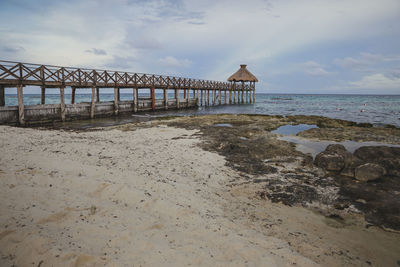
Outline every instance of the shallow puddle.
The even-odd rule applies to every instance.
[[[363,146],[381,146],[400,147],[400,145],[395,145],[383,143],[375,142],[367,142],[345,141],[340,142],[330,141],[319,141],[311,140],[296,136],[298,133],[315,128],[319,127],[315,125],[303,124],[297,125],[285,125],[280,127],[272,132],[273,133],[283,135],[277,138],[280,140],[291,142],[297,144],[296,149],[297,150],[305,154],[310,153],[314,159],[316,155],[325,150],[328,145],[333,144],[340,144],[344,146],[349,152],[353,153],[357,149]]]
[[[229,128],[233,127],[231,124],[227,123],[218,123],[220,124],[215,124],[212,126],[219,127],[231,127]]]
[[[285,125],[280,127],[273,131],[272,132],[272,133],[284,135],[295,135],[300,132],[315,128],[317,128],[319,127],[315,125],[303,124],[300,124],[296,125]]]
[[[287,136],[282,136],[277,139],[290,142],[297,144],[296,149],[301,152],[305,154],[310,153],[314,159],[316,155],[325,150],[328,145],[333,144],[340,144],[344,146],[349,152],[353,153],[357,149],[363,146],[381,146],[400,147],[400,145],[395,145],[383,143],[375,142],[365,142],[345,141],[341,142],[327,141],[316,141],[307,139],[300,137],[295,136],[291,136],[285,135]]]

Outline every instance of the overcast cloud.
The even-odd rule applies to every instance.
[[[123,0],[71,0],[65,1],[35,0],[0,0],[0,59],[16,61],[83,67],[90,67],[162,74],[167,74],[224,81],[244,63],[259,78],[258,91],[276,93],[359,93],[400,94],[400,0],[280,0],[219,1]]]

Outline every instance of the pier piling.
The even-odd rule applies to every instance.
[[[23,86],[21,85],[17,85],[17,89],[18,105],[18,113],[19,123],[20,125],[24,125],[25,123],[24,109],[23,92]]]
[[[94,118],[95,110],[95,93],[96,87],[92,87],[91,101],[90,112],[90,118],[92,119]]]
[[[119,108],[118,91],[119,88],[114,88],[114,115],[117,116],[119,112]]]
[[[46,88],[45,86],[41,86],[41,104],[45,104],[46,103],[45,100],[46,92]]]
[[[4,86],[0,86],[0,106],[5,106],[5,90]]]

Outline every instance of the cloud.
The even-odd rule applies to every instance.
[[[388,89],[399,89],[398,93],[400,93],[400,77],[388,77],[383,74],[379,73],[376,74],[368,75],[357,81],[351,82],[349,83],[350,87],[350,88],[371,89],[383,90]]]
[[[282,75],[293,74],[283,78],[292,81],[286,83],[288,91],[300,88],[318,87],[316,80],[325,80],[325,86],[340,75],[329,75],[339,73],[346,83],[357,80],[360,74],[351,74],[347,69],[369,71],[365,74],[382,73],[386,78],[396,77],[397,72],[389,73],[385,67],[369,70],[375,64],[397,64],[394,56],[382,55],[389,52],[399,54],[398,44],[400,0],[367,1],[363,0],[341,1],[319,0],[286,1],[272,0],[233,1],[195,0],[68,0],[36,0],[34,4],[26,0],[0,1],[0,36],[0,44],[6,45],[12,49],[0,49],[0,58],[50,64],[120,69],[153,73],[179,72],[179,75],[218,80],[224,80],[236,70],[240,63],[247,63],[254,74],[271,73],[278,71],[283,72],[272,86],[282,88]],[[352,55],[356,46],[362,49],[373,47],[375,52]],[[313,49],[326,52],[315,56]],[[260,87],[269,79],[259,82]],[[22,45],[25,50],[14,49]],[[311,75],[321,79],[309,79]],[[304,62],[295,64],[289,62]]]
[[[359,71],[365,70],[367,67],[384,62],[387,62],[400,61],[400,56],[398,55],[384,55],[361,52],[357,57],[348,57],[341,59],[336,59],[335,58],[334,63],[341,66],[341,67]]]
[[[162,44],[155,38],[150,36],[140,36],[128,41],[127,42],[127,43],[129,47],[138,49],[149,50],[155,50],[160,49],[162,48]]]
[[[332,74],[332,73],[325,70],[319,63],[312,61],[308,61],[299,65],[300,67],[306,74],[314,76],[324,76]]]
[[[101,49],[92,48],[92,49],[85,50],[85,52],[90,53],[92,53],[96,55],[107,55],[107,52],[105,50]]]
[[[192,62],[190,60],[186,59],[184,59],[180,60],[172,56],[166,56],[168,57],[161,58],[160,57],[159,62],[166,67],[173,67],[178,68],[182,67],[186,68],[190,66],[191,66]]]
[[[5,47],[1,47],[0,50],[1,50],[7,53],[20,53],[26,51],[22,46],[3,46]]]

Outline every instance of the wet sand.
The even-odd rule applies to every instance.
[[[161,121],[135,125],[80,132],[72,131],[20,128],[0,126],[0,144],[2,151],[0,158],[0,266],[7,266],[150,266],[282,266],[350,266],[394,266],[400,259],[400,235],[374,227],[367,227],[363,215],[357,213],[346,215],[343,220],[317,211],[316,207],[275,203],[259,194],[266,187],[262,180],[269,177],[252,171],[243,171],[228,157],[206,147],[212,143],[204,132],[187,124],[186,128]],[[302,157],[289,161],[275,162],[276,175],[296,170],[302,163]]]

